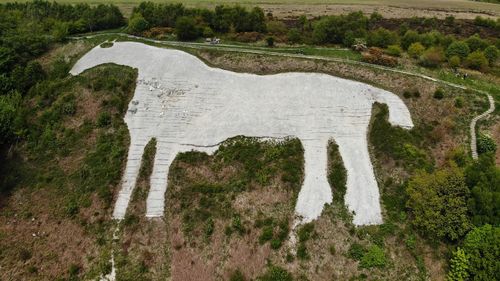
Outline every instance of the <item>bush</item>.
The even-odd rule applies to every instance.
[[[267,24],[267,31],[269,34],[278,35],[282,35],[287,33],[288,29],[286,25],[281,21],[269,21]]]
[[[366,252],[366,250],[361,244],[357,243],[353,243],[350,247],[347,254],[349,255],[347,256],[355,260],[361,260],[364,255]]]
[[[451,262],[451,269],[448,275],[448,280],[452,281],[459,280],[497,280],[500,266],[499,254],[500,236],[500,227],[495,227],[487,224],[479,228],[475,228],[466,235],[462,247],[457,249],[454,253]]]
[[[458,56],[462,59],[466,58],[469,54],[470,53],[470,49],[468,45],[465,42],[461,41],[456,41],[452,43],[451,43],[447,49],[446,50],[446,56],[449,58],[454,56]]]
[[[408,53],[411,57],[416,58],[420,57],[423,53],[425,51],[425,47],[419,42],[414,42],[416,43],[412,43],[408,48]]]
[[[289,272],[282,268],[277,266],[270,266],[265,274],[261,276],[256,279],[258,281],[293,281],[293,276]]]
[[[408,30],[401,39],[401,45],[404,50],[408,50],[411,45],[418,42],[419,40],[419,35],[416,31],[412,30]]]
[[[466,185],[463,173],[457,168],[451,168],[444,170],[439,170],[433,173],[421,172],[412,178],[409,183],[406,190],[408,196],[407,207],[412,216],[412,224],[423,233],[432,238],[456,240],[466,234],[471,226],[467,213],[468,212],[466,203],[469,197],[469,190]]]
[[[455,107],[460,108],[462,108],[464,104],[464,101],[462,97],[457,97],[455,100],[455,104],[454,102]]]
[[[481,50],[485,49],[488,45],[488,44],[485,40],[481,39],[477,34],[470,37],[465,41],[469,47],[471,52],[478,51],[476,50]]]
[[[453,56],[448,59],[448,63],[451,68],[456,68],[460,66],[461,62],[461,60],[459,56]]]
[[[135,13],[130,19],[128,25],[127,30],[129,33],[138,34],[148,29],[149,25],[149,24],[141,14],[137,13]]]
[[[425,67],[434,68],[439,67],[442,63],[444,60],[444,53],[442,49],[438,47],[431,47],[431,48],[425,51],[422,55],[419,60],[419,64]]]
[[[498,58],[499,54],[498,48],[496,46],[492,45],[490,45],[484,50],[484,54],[485,56],[488,60],[490,66],[493,66]]]
[[[266,38],[266,42],[268,47],[273,47],[274,45],[275,40],[274,37],[270,36]]]
[[[97,122],[97,126],[102,128],[105,127],[109,126],[111,123],[111,115],[108,113],[110,112],[102,112],[98,115]]]
[[[192,40],[197,39],[200,35],[201,34],[200,29],[196,24],[195,18],[186,16],[182,16],[177,19],[175,25],[176,32],[178,40]]]
[[[301,34],[299,30],[295,28],[292,28],[288,33],[288,42],[292,43],[293,44],[300,43],[302,39],[301,38]]]
[[[368,250],[363,256],[360,262],[360,266],[363,268],[367,268],[378,267],[380,268],[385,267],[387,260],[386,262],[386,257],[384,252],[383,249],[376,245],[372,245]]]
[[[477,150],[479,154],[481,154],[491,152],[495,152],[497,148],[495,141],[490,137],[486,135],[480,133],[477,139]]]
[[[398,40],[398,38],[397,34],[393,32],[383,28],[378,28],[377,30],[370,32],[367,39],[367,43],[369,46],[373,46],[382,48],[386,48],[387,46],[396,44]]]
[[[465,61],[466,66],[469,68],[477,70],[484,71],[488,68],[489,63],[483,52],[479,51],[475,51],[470,54],[467,57]]]
[[[400,46],[398,45],[390,45],[385,51],[385,53],[392,56],[399,57],[401,55],[402,51]]]
[[[433,95],[434,98],[440,100],[444,98],[444,91],[440,88],[436,89],[436,90]]]
[[[245,281],[246,279],[242,272],[238,269],[234,271],[231,275],[229,281]]]

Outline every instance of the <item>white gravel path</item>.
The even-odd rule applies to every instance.
[[[391,93],[366,84],[317,73],[286,73],[262,76],[243,73],[237,73],[209,67],[192,55],[176,50],[170,50],[132,42],[119,42],[108,48],[95,47],[78,61],[70,72],[74,75],[100,64],[109,63],[131,66],[139,70],[136,90],[125,117],[131,136],[131,141],[122,189],[119,193],[113,216],[118,220],[124,217],[137,177],[144,148],[151,138],[157,138],[157,149],[151,181],[151,189],[148,195],[146,217],[163,216],[169,167],[177,153],[194,149],[213,152],[221,141],[239,135],[278,138],[292,136],[300,138],[305,150],[305,179],[297,201],[296,211],[302,222],[308,222],[320,216],[324,204],[332,201],[331,189],[327,181],[326,169],[328,140],[332,138],[337,142],[348,174],[345,202],[354,214],[354,225],[378,224],[382,222],[377,183],[375,179],[367,147],[367,131],[373,102],[387,103],[389,110],[389,123],[410,129],[413,125],[408,109],[400,98]]]

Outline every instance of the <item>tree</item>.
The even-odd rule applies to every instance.
[[[408,48],[408,53],[411,57],[416,58],[420,57],[423,53],[425,51],[425,47],[420,43],[418,42],[414,42],[416,43],[412,43]]]
[[[148,21],[139,13],[135,13],[131,18],[129,21],[128,27],[127,31],[134,34],[138,34],[148,29],[149,25]]]
[[[406,190],[409,198],[406,205],[412,217],[412,224],[423,233],[432,238],[455,240],[465,235],[471,226],[467,213],[467,207],[466,202],[469,197],[469,191],[466,185],[462,171],[455,167],[452,167],[444,170],[439,170],[433,173],[421,172],[411,179]]]
[[[500,225],[500,168],[495,165],[495,156],[494,152],[488,152],[490,153],[481,154],[478,160],[473,162],[466,167],[465,172],[465,179],[467,185],[471,191],[471,196],[467,202],[472,221],[477,227],[485,224]]]
[[[477,70],[484,71],[488,68],[489,63],[487,59],[482,51],[474,51],[468,55],[465,61],[466,66],[469,68]]]
[[[419,35],[416,31],[412,30],[408,30],[401,39],[401,45],[404,50],[408,50],[409,46],[419,41]]]
[[[396,44],[398,40],[398,38],[397,34],[393,32],[383,28],[378,28],[378,29],[372,32],[370,32],[367,41],[368,45],[382,48],[386,48],[387,46]]]
[[[461,41],[456,41],[452,43],[451,43],[447,49],[446,50],[446,56],[449,58],[453,56],[457,56],[463,59],[467,57],[469,55],[470,51],[469,47],[465,42]]]
[[[459,56],[453,56],[448,59],[449,66],[452,68],[456,68],[460,66],[461,62],[461,60]]]
[[[496,46],[492,45],[490,45],[484,50],[484,54],[486,58],[487,58],[490,65],[491,66],[493,66],[498,58],[499,54],[498,48]]]
[[[479,35],[475,34],[477,35],[470,36],[467,40],[466,38],[466,42],[469,47],[471,52],[478,51],[476,50],[481,50],[485,49],[488,45],[488,43],[484,40],[479,37]]]
[[[58,22],[53,26],[52,31],[52,35],[56,41],[63,41],[69,33],[69,24],[64,22]]]
[[[175,25],[177,36],[179,40],[192,40],[197,39],[200,35],[200,29],[196,24],[195,19],[192,17],[183,16],[178,18]]]
[[[301,41],[301,34],[299,30],[295,28],[291,28],[293,29],[290,29],[287,36],[288,36],[288,42],[293,44],[300,43]]]
[[[448,274],[448,280],[452,281],[459,280],[475,280],[482,281],[497,280],[500,272],[500,227],[494,227],[488,224],[478,228],[475,228],[468,233],[465,238],[462,247],[455,251],[451,260],[450,271]]]

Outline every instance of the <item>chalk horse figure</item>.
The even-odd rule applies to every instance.
[[[229,138],[240,135],[255,137],[282,138],[291,136],[299,138],[304,148],[305,178],[296,204],[296,215],[302,223],[312,221],[321,214],[324,204],[332,202],[332,193],[327,178],[327,147],[329,139],[334,139],[338,145],[347,173],[346,205],[354,214],[354,225],[378,224],[382,222],[378,188],[368,150],[367,133],[373,102],[388,104],[389,112],[389,123],[410,129],[413,125],[408,109],[399,97],[389,92],[362,83],[316,73],[285,73],[270,75],[258,75],[233,72],[209,67],[196,57],[182,51],[159,48],[132,42],[115,42],[112,47],[104,48],[97,46],[82,57],[71,70],[71,74],[76,75],[90,68],[107,63],[129,66],[138,69],[138,79],[134,95],[125,117],[131,139],[126,166],[113,215],[117,220],[124,217],[138,174],[144,148],[153,137],[157,139],[157,148],[147,201],[146,217],[163,217],[169,167],[179,152],[194,150],[214,151],[219,143]]]

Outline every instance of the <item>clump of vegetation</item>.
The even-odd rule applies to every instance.
[[[309,259],[309,254],[307,250],[306,242],[310,239],[313,234],[314,228],[314,224],[312,223],[307,223],[300,227],[297,232],[298,239],[297,256],[299,259],[304,260]]]
[[[433,95],[434,98],[440,100],[444,98],[444,90],[440,88],[436,89]]]
[[[481,227],[475,228],[468,233],[465,238],[461,247],[458,247],[454,253],[450,263],[450,270],[447,277],[449,281],[468,280],[495,280],[498,276],[498,269],[500,265],[498,258],[498,245],[500,245],[500,227],[495,227],[487,224]]]
[[[278,224],[274,219],[270,218],[265,219],[256,221],[255,226],[258,228],[262,228],[262,232],[259,238],[259,243],[264,244],[269,241],[272,249],[279,249],[283,244],[288,237],[289,231],[290,231],[288,219],[281,219]]]
[[[261,276],[257,277],[256,281],[293,281],[293,277],[291,273],[290,273],[286,270],[278,266],[275,266],[271,265],[267,270],[267,272]]]
[[[412,216],[412,224],[423,233],[432,238],[456,240],[464,236],[471,227],[470,221],[467,215],[467,202],[470,193],[465,183],[465,179],[462,171],[457,168],[451,168],[430,173],[421,172],[412,178],[408,185],[407,189],[408,199],[407,206]]]
[[[360,263],[360,267],[364,268],[381,267],[379,268],[385,267],[385,266],[387,262],[385,254],[383,249],[376,245],[372,245],[363,255],[361,258]]]

